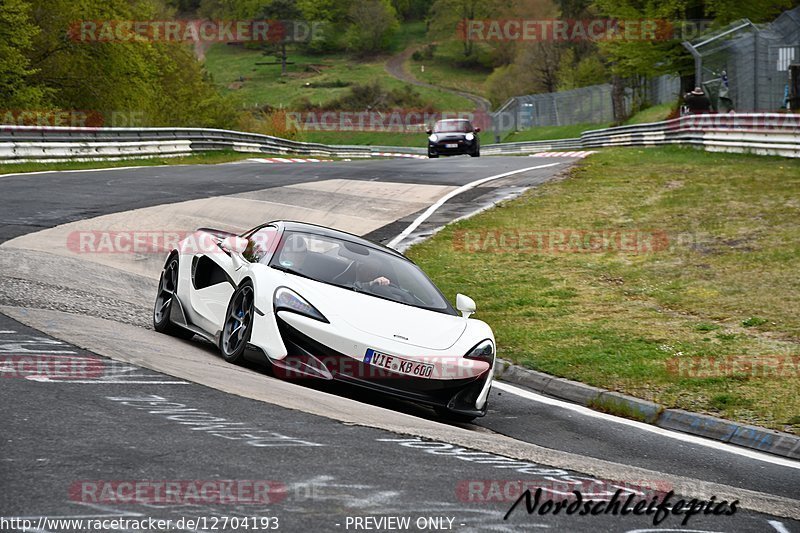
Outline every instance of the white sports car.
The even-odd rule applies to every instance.
[[[485,414],[495,361],[495,343],[492,331],[486,323],[468,317],[475,311],[475,302],[460,293],[456,298],[458,313],[421,269],[399,252],[347,233],[306,223],[279,221],[259,226],[241,235],[203,228],[186,238],[169,254],[162,273],[154,310],[155,330],[189,339],[197,334],[217,344],[227,362],[238,363],[247,355],[271,364],[276,375],[291,378],[334,379],[431,406],[442,416],[467,421]]]

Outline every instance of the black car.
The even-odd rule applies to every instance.
[[[433,128],[428,130],[428,158],[436,158],[442,155],[451,155],[468,154],[473,157],[480,157],[479,128],[474,128],[471,122],[465,119],[438,120]]]

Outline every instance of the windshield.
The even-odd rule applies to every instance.
[[[341,239],[300,232],[286,231],[269,266],[314,280],[415,307],[451,314],[457,314],[441,293],[424,273],[413,263],[386,252]]]
[[[467,120],[453,120],[449,121],[442,121],[435,123],[434,132],[439,133],[448,133],[459,132],[461,133],[472,132],[474,128],[472,126],[471,122]]]

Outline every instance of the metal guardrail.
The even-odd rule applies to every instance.
[[[761,155],[773,155],[789,157],[800,157],[800,115],[785,113],[753,114],[732,114],[719,114],[692,115],[661,122],[618,127],[584,132],[580,140],[582,148],[591,148],[615,146],[642,146],[676,144],[696,146],[708,151],[750,153]]]
[[[198,152],[218,150],[231,150],[248,153],[278,155],[286,154],[327,157],[365,158],[381,152],[390,152],[410,154],[425,154],[425,148],[366,146],[338,146],[296,141],[264,135],[225,130],[194,128],[179,129],[169,128],[80,128],[24,126],[0,126],[0,162],[11,162],[119,159],[180,156]]]
[[[168,128],[79,128],[24,126],[0,126],[0,163],[120,159],[177,156],[216,150],[230,150],[258,154],[356,158],[366,158],[385,153],[421,155],[427,153],[425,147],[345,146],[301,142],[263,135],[225,130],[193,128],[178,129]],[[748,152],[757,154],[800,157],[800,114],[742,114],[696,115],[661,122],[617,127],[584,132],[579,139],[569,139],[483,145],[483,155],[515,155],[558,150],[576,150],[613,146],[639,146],[677,144],[697,146],[709,151]]]
[[[582,150],[581,139],[562,139],[560,140],[553,140],[507,143],[484,145],[481,149],[482,155],[516,155],[559,150]]]

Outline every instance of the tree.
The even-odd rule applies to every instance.
[[[557,9],[552,0],[436,0],[431,8],[429,36],[441,40],[460,39],[462,46],[463,56],[466,60],[461,63],[479,63],[483,66],[495,67],[511,64],[520,49],[534,46],[534,42],[526,41],[522,42],[512,39],[472,40],[465,24],[471,20],[548,19],[557,17]]]
[[[302,16],[296,0],[273,0],[263,8],[260,14],[260,18],[266,19],[272,21],[278,21],[283,24],[285,28],[299,20]],[[287,43],[292,42],[292,35],[284,34],[277,44],[281,61],[281,71],[282,75],[286,75],[287,71]]]
[[[207,78],[189,46],[176,43],[141,41],[84,42],[66,35],[65,30],[76,20],[164,20],[170,11],[161,0],[84,0],[79,3],[72,0],[30,0],[32,19],[40,30],[33,39],[28,56],[32,67],[37,71],[29,76],[32,84],[49,88],[51,104],[60,108],[98,113],[106,118],[105,125],[111,125],[120,117],[137,117],[136,125],[229,127],[233,123],[235,111],[219,94]]]
[[[366,55],[385,50],[389,46],[391,37],[397,30],[399,26],[396,13],[389,0],[359,0],[352,5],[349,14],[351,25],[348,30],[345,38],[348,49],[359,55]]]
[[[668,38],[663,38],[615,39],[604,40],[598,43],[598,48],[608,63],[612,78],[615,121],[620,122],[627,118],[627,112],[622,104],[625,87],[633,88],[633,103],[629,111],[634,112],[645,103],[643,79],[675,72],[677,62],[687,55],[679,40]],[[634,0],[596,0],[595,7],[605,16],[620,20],[681,20],[685,18],[686,3],[682,0],[668,0],[650,3],[640,3]]]
[[[487,80],[486,85],[493,104],[498,105],[510,97],[522,95],[557,91],[561,48],[552,42],[544,42],[540,41],[525,47],[521,47],[513,63],[509,65],[497,68]]]
[[[430,13],[431,21],[431,32],[438,37],[448,39],[457,36],[458,24],[463,21],[489,17],[492,12],[492,7],[493,0],[436,0],[431,7]],[[474,41],[463,38],[463,55],[468,58],[474,54]]]
[[[307,20],[320,21],[335,23],[347,22],[349,12],[354,3],[361,0],[298,0],[298,6]]]
[[[715,22],[722,24],[726,24],[744,18],[750,19],[753,22],[770,22],[775,18],[783,11],[797,4],[791,0],[756,0],[752,1],[732,0],[706,0],[703,3],[706,16],[714,18]]]
[[[430,7],[430,0],[392,0],[392,4],[399,18],[403,20],[420,20],[424,19],[428,12]]]
[[[29,15],[31,5],[23,0],[4,0],[0,7],[0,101],[2,106],[8,109],[17,109],[43,105],[46,92],[40,85],[30,83],[30,79],[36,72],[30,65],[29,55],[33,45],[33,40],[39,32],[38,28],[31,22]]]

